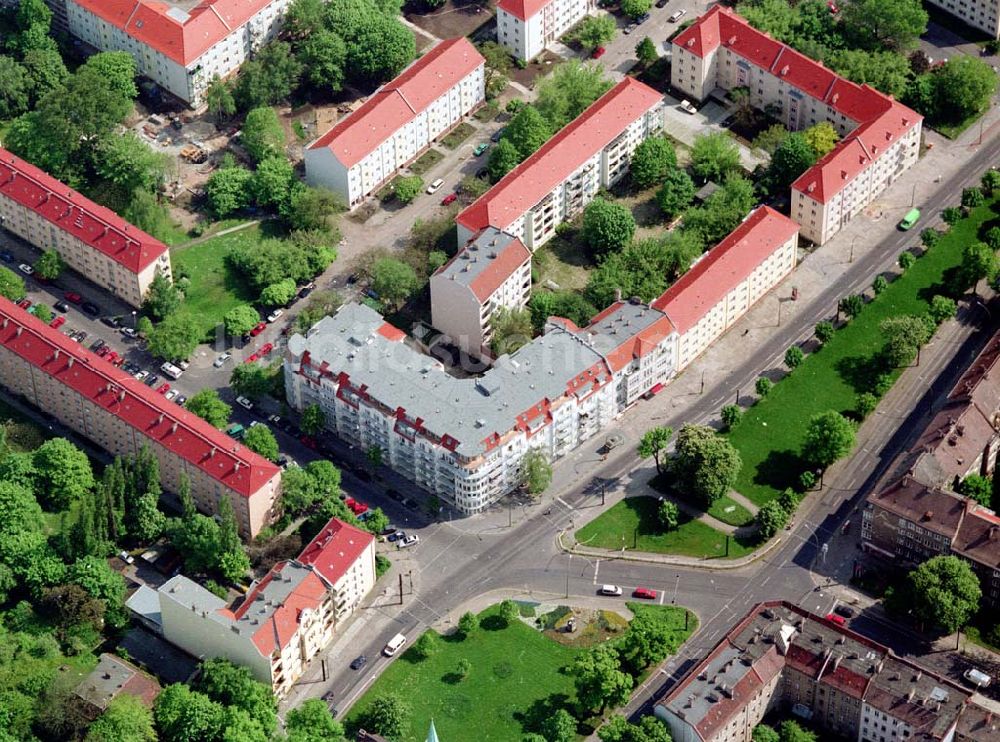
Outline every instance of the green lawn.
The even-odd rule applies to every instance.
[[[533,263],[539,274],[539,282],[543,285],[550,280],[558,285],[559,290],[572,290],[581,291],[586,287],[592,266],[592,259],[582,243],[582,239],[570,233],[565,236],[556,236],[533,255]]]
[[[227,311],[240,304],[254,300],[254,296],[241,276],[227,264],[226,255],[237,246],[257,244],[261,238],[260,228],[256,225],[239,231],[209,239],[203,242],[174,250],[171,255],[175,275],[186,274],[190,279],[184,303],[179,311],[191,315],[203,327],[206,337],[210,336]]]
[[[929,299],[936,293],[946,293],[942,284],[943,276],[960,264],[963,247],[978,238],[979,231],[998,221],[995,207],[1000,201],[999,197],[972,211],[969,218],[961,221],[901,277],[894,281],[878,298],[867,305],[860,315],[838,331],[821,350],[808,356],[801,366],[774,386],[768,397],[746,411],[736,428],[728,435],[740,452],[744,466],[734,488],[759,506],[776,497],[784,488],[795,485],[804,466],[798,457],[802,440],[811,415],[831,409],[844,413],[853,410],[858,393],[868,390],[871,364],[883,345],[879,325],[886,318],[905,314],[920,315],[927,313]]]
[[[471,136],[475,131],[474,127],[465,122],[462,122],[439,142],[444,146],[450,149],[454,149]]]
[[[442,740],[478,740],[484,742],[519,742],[524,734],[525,713],[540,713],[547,699],[555,695],[562,706],[573,697],[572,678],[559,670],[571,663],[578,650],[561,645],[519,621],[501,629],[496,628],[497,608],[493,607],[479,614],[484,626],[472,638],[464,639],[458,634],[443,636],[431,631],[436,640],[436,652],[422,662],[414,659],[411,651],[405,653],[385,671],[352,709],[346,718],[349,730],[355,727],[374,698],[388,694],[399,695],[412,708],[410,733],[398,742],[425,740],[431,717]],[[473,669],[463,681],[455,672],[461,658],[468,659]]]
[[[575,537],[580,544],[600,548],[619,550],[624,547],[631,550],[706,558],[736,558],[751,553],[758,543],[744,539],[730,538],[728,556],[726,552],[726,535],[681,512],[678,528],[664,533],[659,525],[657,513],[659,502],[657,498],[644,496],[624,499],[577,531]]]
[[[431,148],[415,161],[410,167],[411,172],[417,175],[423,175],[431,169],[435,165],[443,159],[444,155],[438,150]]]
[[[725,523],[736,527],[748,525],[754,521],[754,517],[749,510],[728,496],[724,496],[713,502],[706,513]]]

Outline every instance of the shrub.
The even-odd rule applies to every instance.
[[[666,532],[677,528],[679,517],[679,510],[677,505],[673,502],[669,500],[664,500],[660,503],[657,514],[660,524]]]
[[[876,396],[870,392],[863,392],[857,396],[855,404],[855,411],[860,418],[864,419],[874,411],[877,406],[878,400]]]
[[[933,228],[928,228],[921,231],[920,236],[922,244],[926,247],[930,248],[937,244],[942,234],[937,230]]]
[[[756,393],[762,398],[766,397],[773,387],[773,382],[766,377],[760,377],[756,380],[755,387]]]
[[[799,477],[799,484],[802,491],[809,491],[816,485],[816,478],[815,473],[811,470],[804,470]]]
[[[910,251],[905,251],[898,257],[898,264],[902,271],[906,271],[916,262],[916,258]]]
[[[929,314],[932,319],[937,325],[955,316],[957,311],[957,306],[955,301],[949,297],[941,295],[934,295],[930,303]]]
[[[873,291],[876,296],[880,295],[888,286],[888,281],[884,276],[880,275],[874,279],[872,287]]]
[[[942,220],[950,226],[955,224],[963,218],[963,214],[961,209],[957,207],[947,207],[942,212]]]
[[[771,500],[761,507],[757,515],[757,521],[759,533],[763,539],[770,539],[781,529],[786,525],[789,519],[789,513],[784,510],[776,500]]]
[[[727,429],[731,429],[737,425],[741,418],[742,414],[742,410],[738,405],[732,404],[724,406],[721,410],[721,418],[723,423]]]
[[[785,354],[784,359],[785,364],[791,369],[797,368],[804,361],[805,355],[801,348],[797,346],[793,346],[788,348]]]
[[[828,321],[820,321],[815,327],[814,333],[818,341],[822,344],[826,344],[833,337],[835,330],[834,325]]]
[[[982,191],[979,187],[969,187],[962,190],[961,203],[963,207],[972,209],[983,204],[985,200],[985,197]]]
[[[989,247],[994,250],[1000,250],[1000,226],[993,226],[984,234],[984,240]]]

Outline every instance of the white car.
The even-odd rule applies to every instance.
[[[426,193],[430,195],[434,194],[444,183],[443,179],[439,178],[431,183],[426,189]]]
[[[680,9],[671,14],[668,18],[668,22],[673,23],[677,22],[688,12],[684,9]]]
[[[396,542],[397,549],[401,549],[408,548],[419,543],[419,535],[414,534]]]
[[[249,399],[243,396],[238,396],[236,399],[236,403],[243,407],[247,410],[252,410],[254,405]]]
[[[681,109],[688,113],[692,115],[697,113],[697,108],[687,100],[682,100],[680,104]]]
[[[599,591],[601,595],[610,596],[621,596],[623,591],[621,587],[614,585],[606,584],[601,587],[600,591]]]
[[[33,275],[34,271],[33,267],[29,265],[25,264],[20,264],[18,267],[20,271],[27,275]]]
[[[967,681],[981,689],[987,687],[991,681],[991,677],[985,673],[975,668],[970,668],[962,675]]]
[[[165,399],[169,401],[173,401],[177,397],[179,393],[176,389],[169,389],[165,394]]]
[[[141,370],[134,375],[137,380],[142,381],[148,377],[149,371]]]
[[[213,363],[214,368],[221,368],[225,363],[231,359],[232,355],[229,353],[223,353],[217,357]]]
[[[276,309],[268,315],[267,315],[266,319],[268,323],[273,323],[283,315],[283,310],[279,308],[280,309]]]
[[[119,330],[122,335],[126,337],[133,338],[137,337],[137,332],[132,328],[128,327],[124,327]]]

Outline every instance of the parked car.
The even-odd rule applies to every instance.
[[[599,59],[601,57],[606,53],[606,49],[602,46],[597,46],[591,54],[591,58],[595,59]]]
[[[167,381],[162,384],[156,390],[158,394],[165,395],[171,389],[170,385]]]
[[[50,327],[55,328],[59,328],[66,322],[66,318],[62,316],[57,316],[50,321]]]
[[[258,350],[257,354],[260,359],[264,357],[273,351],[274,347],[273,343],[266,343]]]
[[[601,587],[599,591],[601,595],[610,596],[621,596],[623,591],[621,587],[614,585],[606,584]]]
[[[269,314],[267,315],[266,320],[268,323],[272,323],[276,321],[284,314],[283,310],[279,308],[274,310]]]
[[[34,269],[29,265],[22,263],[18,267],[21,272],[25,274],[30,276],[34,274]]]
[[[623,29],[623,33],[627,35],[631,34],[637,27],[637,23],[632,22]]]
[[[119,331],[123,336],[134,339],[138,335],[137,331],[132,328],[128,327],[122,327]]]
[[[432,195],[442,186],[444,182],[442,178],[437,178],[427,187],[426,192],[428,195]]]
[[[685,99],[680,102],[680,108],[686,112],[693,115],[697,113],[697,109],[695,106]]]
[[[415,534],[414,535],[410,535],[396,542],[397,549],[401,549],[408,548],[415,545],[419,542],[419,536]]]
[[[499,142],[506,130],[506,127],[503,127],[495,132],[490,138],[493,143]]]
[[[121,322],[118,317],[110,316],[102,317],[100,321],[107,326],[117,330],[121,326]]]
[[[640,25],[648,21],[650,17],[650,13],[647,12],[640,16],[635,21],[636,25]]]
[[[11,263],[14,259],[13,255],[3,250],[0,254],[0,259],[7,263]]]
[[[658,597],[657,591],[643,587],[636,587],[631,594],[633,598],[654,600]]]
[[[353,273],[347,277],[346,282],[347,285],[352,285],[356,283],[360,280],[360,273]]]
[[[110,363],[115,364],[122,360],[118,353],[112,350],[108,349],[108,353],[103,358]]]
[[[64,301],[59,300],[52,306],[58,311],[64,313],[68,312],[69,308],[68,304]]]
[[[228,361],[233,357],[230,353],[223,353],[217,357],[213,363],[214,368],[220,368]]]
[[[855,616],[855,612],[854,608],[845,604],[837,604],[834,609],[834,613],[835,613],[847,619],[851,619]]]
[[[238,396],[236,399],[237,404],[238,404],[247,410],[252,410],[254,406],[250,400],[244,396]]]
[[[174,400],[175,403],[181,406],[182,406],[186,403],[187,399],[187,397],[183,395],[178,395]]]
[[[85,313],[91,316],[96,316],[100,314],[100,308],[96,305],[90,302],[82,302],[81,308]]]
[[[361,655],[356,658],[350,663],[350,668],[356,671],[362,669],[366,665],[367,661],[367,657],[365,655]]]
[[[81,304],[83,300],[82,296],[76,292],[70,291],[64,292],[64,298],[68,301],[74,304]]]
[[[484,142],[477,145],[473,151],[474,156],[478,157],[485,153],[489,147],[489,143]]]
[[[244,363],[249,363],[256,362],[259,358],[257,352],[253,353],[245,359]]]
[[[392,533],[387,537],[387,541],[391,542],[395,542],[406,538],[407,534],[401,530],[397,530],[393,533]]]
[[[314,284],[310,283],[300,289],[298,293],[298,298],[300,299],[308,297],[311,294],[315,287]]]
[[[318,446],[316,441],[313,437],[306,435],[302,435],[299,439],[302,444],[308,448],[312,450],[318,450]]]
[[[458,197],[456,193],[450,193],[443,198],[440,205],[447,206],[456,201]]]
[[[686,15],[687,11],[686,9],[680,9],[672,13],[668,18],[668,22],[673,23],[677,22]]]
[[[143,383],[147,386],[151,388],[157,385],[159,381],[159,377],[155,374],[151,374],[145,379]]]
[[[82,343],[88,336],[88,332],[81,330],[77,330],[72,336],[75,341]]]
[[[27,310],[32,306],[32,301],[26,298],[24,298],[16,303],[20,308]]]
[[[829,621],[839,626],[843,626],[846,625],[846,620],[842,617],[834,613],[829,613],[824,617]]]
[[[654,4],[658,8],[664,8],[669,2],[669,0],[656,0],[658,1]]]
[[[90,346],[90,351],[97,352],[104,348],[107,345],[103,339],[97,338]],[[110,350],[110,348],[107,349]]]
[[[967,681],[981,689],[987,687],[991,681],[991,677],[987,674],[975,668],[970,668],[962,675]]]
[[[134,378],[140,381],[144,381],[149,375],[149,372],[144,370],[140,370],[134,374]]]
[[[267,421],[269,423],[273,426],[281,429],[282,423],[282,419],[280,416],[272,414],[273,415],[268,416]]]
[[[249,333],[251,337],[255,337],[261,334],[265,330],[267,326],[267,322],[259,322]]]

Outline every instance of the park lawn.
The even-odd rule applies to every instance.
[[[663,533],[657,515],[659,500],[653,497],[641,496],[627,498],[619,502],[577,531],[575,537],[580,545],[616,550],[625,548],[637,551],[671,554],[703,558],[736,558],[751,553],[758,545],[756,540],[729,538],[728,555],[726,549],[726,535],[684,513],[680,512],[678,528]]]
[[[963,247],[976,239],[982,223],[996,220],[995,204],[1000,203],[999,196],[972,211],[969,217],[957,223],[903,275],[892,282],[880,296],[866,305],[860,315],[841,328],[824,347],[812,354],[792,373],[775,385],[767,397],[746,411],[738,424],[727,436],[742,456],[743,466],[734,488],[759,506],[773,499],[786,487],[795,486],[804,467],[799,457],[803,438],[810,419],[815,414],[829,410],[845,413],[854,410],[857,394],[867,390],[870,374],[864,371],[880,351],[883,344],[879,324],[892,316],[926,314],[931,296],[948,293],[942,284],[944,274],[960,264]]]
[[[432,717],[440,739],[519,742],[523,736],[525,715],[553,695],[560,697],[559,706],[571,702],[574,692],[572,678],[559,670],[572,662],[578,651],[557,643],[519,620],[504,628],[496,628],[498,608],[494,606],[480,613],[481,628],[467,640],[457,633],[444,637],[430,630],[436,641],[436,652],[422,661],[413,658],[412,650],[405,653],[386,670],[351,710],[345,721],[349,730],[355,729],[374,698],[388,694],[399,695],[411,709],[409,734],[396,742],[423,742]],[[457,677],[456,668],[463,657],[471,662],[471,672],[463,681]]]
[[[548,280],[558,285],[558,290],[569,290],[582,291],[587,285],[591,268],[593,267],[592,260],[581,239],[572,239],[570,235],[564,236],[556,236],[534,254],[533,263],[539,274],[539,283],[544,286]]]
[[[746,508],[727,496],[723,496],[718,499],[708,508],[707,513],[713,517],[729,525],[738,527],[751,524],[754,520],[753,514]]]
[[[179,311],[194,318],[208,338],[229,310],[238,305],[254,301],[256,298],[242,276],[228,265],[226,255],[237,246],[258,244],[262,237],[259,226],[255,225],[242,230],[219,236],[172,251],[172,258],[175,276],[183,272],[191,279],[184,301]]]

